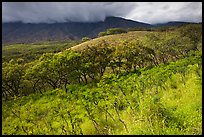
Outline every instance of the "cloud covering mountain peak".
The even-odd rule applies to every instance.
[[[3,2],[2,7],[2,14],[3,12],[2,18],[3,22],[15,22],[20,21],[26,23],[43,23],[66,22],[70,21],[75,22],[93,22],[102,21],[108,16],[112,16],[121,17],[134,20],[136,21],[140,21],[148,23],[158,23],[172,21],[179,21],[202,22],[202,2],[180,2],[176,3],[170,2]]]

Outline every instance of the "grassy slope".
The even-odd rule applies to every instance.
[[[59,42],[47,42],[36,44],[16,44],[4,46],[2,48],[2,55],[3,61],[9,61],[10,59],[14,59],[21,58],[25,59],[29,61],[33,61],[33,60],[38,58],[39,57],[44,53],[51,52],[60,52],[71,47],[71,49],[75,50],[75,51],[84,49],[87,45],[90,46],[98,45],[102,40],[106,40],[110,45],[115,45],[119,44],[124,41],[124,40],[129,41],[133,40],[139,37],[141,37],[148,33],[152,33],[153,32],[141,31],[133,31],[126,33],[122,34],[110,35],[97,38],[82,43],[77,45],[78,42],[71,41]]]
[[[153,32],[143,31],[131,31],[131,32],[120,34],[110,35],[97,38],[93,39],[88,41],[72,47],[70,48],[76,51],[81,50],[85,48],[87,47],[85,46],[91,46],[89,47],[97,45],[102,41],[105,40],[108,44],[112,45],[116,45],[122,43],[120,42],[124,42],[124,40],[129,41],[131,41],[135,39],[143,36],[148,33],[152,33]]]
[[[138,38],[143,38],[146,34],[153,33],[163,33],[161,32],[160,32],[140,31],[131,31],[127,33],[126,33],[111,35],[101,37],[89,40],[80,44],[77,44],[81,42],[74,41],[56,42],[58,41],[47,42],[35,44],[16,44],[4,46],[2,48],[2,55],[3,61],[8,61],[11,59],[24,58],[22,59],[28,60],[28,62],[32,61],[36,59],[42,55],[43,53],[52,52],[50,53],[56,52],[54,53],[60,52],[66,49],[70,48],[75,51],[79,51],[82,50],[88,46],[91,46],[89,47],[100,45],[100,44],[104,39],[109,45],[113,46],[117,46],[121,44],[123,44],[124,41],[132,41]]]
[[[124,126],[117,118],[116,113],[112,107],[112,102],[108,102],[109,111],[115,119],[115,122],[108,116],[108,124],[105,120],[103,111],[99,111],[98,107],[104,103],[100,104],[94,106],[94,113],[98,123],[103,127],[103,124],[108,125],[108,130],[99,134],[202,134],[202,68],[192,61],[185,63],[186,58],[184,61],[178,61],[175,68],[175,63],[171,63],[168,65],[161,65],[152,69],[142,70],[142,74],[139,76],[134,73],[120,77],[106,78],[96,85],[70,85],[68,94],[61,90],[55,90],[42,94],[34,94],[14,101],[7,104],[7,107],[3,102],[2,130],[4,135],[5,134],[70,134],[71,130],[70,119],[66,112],[69,111],[76,117],[83,119],[80,125],[83,134],[97,134],[92,122],[91,122],[81,104],[81,99],[77,99],[88,93],[88,96],[92,99],[96,98],[95,93],[104,94],[105,92],[108,96],[108,99],[120,99],[126,104],[123,94],[117,92],[119,84],[124,89],[128,99],[135,113],[127,106],[119,111],[120,116],[127,126],[128,133]],[[165,74],[169,74],[172,73],[171,77],[166,77],[162,85],[158,86],[160,82],[159,78]],[[183,76],[182,69],[181,69],[184,65],[187,71]],[[154,82],[153,87],[149,88],[148,83]],[[142,79],[146,82],[144,87],[143,85]],[[63,125],[67,132],[63,132]],[[16,115],[12,114],[11,111],[15,112]],[[71,90],[74,94],[69,94]],[[66,125],[66,121],[70,124]]]
[[[131,32],[120,34],[110,35],[97,38],[78,44],[81,42],[73,41],[56,42],[54,41],[50,42],[46,42],[35,44],[19,44],[7,45],[2,47],[2,58],[3,62],[8,61],[12,59],[17,60],[15,59],[22,58],[28,62],[34,61],[34,60],[39,58],[43,53],[48,53],[48,52],[52,53],[55,52],[55,53],[64,51],[66,49],[70,48],[76,51],[78,51],[82,50],[88,46],[95,46],[99,45],[101,41],[105,40],[106,42],[112,46],[117,46],[125,41],[130,41],[134,40],[138,38],[143,38],[144,35],[150,33],[155,33],[157,32],[141,31],[131,31]]]

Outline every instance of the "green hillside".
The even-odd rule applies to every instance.
[[[146,31],[133,31],[126,33],[104,36],[90,40],[87,38],[82,40],[83,43],[72,41],[63,43],[57,42],[52,43],[13,45],[3,47],[2,80],[2,133],[6,135],[17,134],[23,135],[38,134],[46,135],[77,134],[106,134],[110,135],[120,134],[177,135],[191,134],[202,135],[202,24],[191,24],[171,29],[167,29]]]
[[[92,47],[93,46],[98,45],[104,41],[106,41],[108,44],[113,45],[118,45],[124,42],[124,40],[127,41],[131,41],[141,37],[146,36],[144,35],[152,32],[144,31],[129,31],[131,32],[120,34],[110,35],[97,38],[91,40],[80,44],[75,46],[71,47],[72,50],[82,50],[86,48],[88,46]]]
[[[94,83],[86,85],[81,85],[77,84],[68,86],[68,91],[66,92],[61,89],[57,89],[41,94],[36,93],[22,98],[16,98],[15,100],[5,103],[3,102],[2,118],[3,120],[2,127],[3,134],[40,134],[44,135],[51,134],[121,134],[136,134],[154,135],[171,134],[175,135],[182,134],[202,134],[202,73],[201,56],[197,55],[176,62],[172,62],[167,65],[160,65],[151,69],[144,69],[138,70],[142,73],[132,73],[123,76],[113,75],[107,75],[98,83]]]

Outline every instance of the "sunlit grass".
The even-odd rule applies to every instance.
[[[67,114],[70,109],[74,119],[75,117],[83,119],[81,120],[80,127],[84,135],[87,134],[112,134],[119,135],[123,134],[146,135],[186,135],[191,134],[202,135],[202,129],[202,71],[197,64],[187,66],[188,70],[185,74],[177,72],[170,77],[163,85],[165,87],[159,87],[145,88],[143,92],[139,91],[140,88],[132,88],[136,86],[140,87],[142,85],[134,85],[135,81],[141,79],[136,74],[132,74],[116,79],[116,83],[112,78],[112,83],[104,85],[101,87],[97,86],[77,85],[70,85],[69,87],[68,94],[63,90],[58,89],[41,94],[32,94],[26,97],[20,98],[10,102],[3,103],[2,122],[2,133],[5,134],[56,134],[80,134],[80,129],[76,125],[73,131],[70,123],[70,119]],[[90,93],[93,99],[92,93],[99,92],[103,93],[105,88],[107,85],[108,92],[118,92],[117,84],[124,86],[127,93],[131,91],[133,92],[126,97],[132,106],[132,109],[129,104],[128,106],[119,110],[120,119],[125,123],[126,127],[124,125],[118,118],[112,104],[107,105],[109,106],[108,112],[112,115],[113,120],[109,115],[107,121],[104,111],[93,111],[93,114],[97,115],[96,122],[101,123],[98,125],[99,133],[95,128],[93,123],[86,113],[79,99],[77,101],[75,94],[80,96],[84,93]],[[109,93],[109,99],[117,97],[121,99],[126,103],[125,97],[120,94],[113,96]],[[72,95],[69,90],[72,90],[75,95]],[[103,105],[99,102],[98,106]],[[66,128],[66,132],[62,130]],[[156,67],[151,71],[156,70]],[[143,77],[150,77],[147,75]],[[149,70],[144,71],[142,74]],[[157,75],[158,72],[153,75]]]
[[[154,32],[142,31],[133,31],[126,33],[122,34],[118,34],[105,36],[93,39],[86,42],[84,42],[78,45],[72,47],[70,48],[76,51],[79,51],[84,49],[88,46],[90,47],[98,45],[104,40],[109,44],[115,46],[116,46],[124,42],[124,40],[127,41],[131,41],[144,36],[144,35],[148,33],[152,33]]]

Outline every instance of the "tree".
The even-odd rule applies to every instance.
[[[40,90],[44,89],[44,91],[46,86],[47,88],[47,85],[43,80],[42,78],[41,80],[40,73],[37,72],[39,72],[38,65],[36,65],[40,62],[37,60],[33,62],[32,62],[28,69],[26,71],[25,76],[24,76],[26,80],[30,83],[31,86],[32,84],[31,88],[32,86],[32,91],[35,92],[39,91],[41,93],[43,92]]]
[[[162,33],[165,33],[163,32],[159,32],[161,33],[153,32],[155,33],[151,33],[147,35],[146,36],[144,40],[145,42],[143,43],[147,46],[145,47],[151,48],[154,52],[154,54],[152,54],[154,59],[154,64],[161,64],[159,63],[164,62],[164,55],[167,54],[163,51],[166,49],[162,46],[164,46],[163,40],[162,38],[164,37]]]
[[[202,26],[200,25],[196,25],[190,24],[192,25],[188,25],[180,29],[180,33],[182,37],[187,37],[189,38],[191,43],[192,43],[192,48],[191,46],[192,50],[196,51],[194,50],[198,50],[198,44],[200,40],[201,42],[202,38]]]
[[[15,60],[11,60],[7,63],[3,63],[2,72],[2,93],[3,97],[7,97],[6,98],[10,96],[12,97],[15,96],[19,96],[21,94],[20,89],[22,89],[23,77],[23,76],[25,73],[25,66],[23,64],[19,64],[15,62],[13,61]]]
[[[83,69],[82,67],[84,79],[86,80],[85,75],[86,73],[92,80],[96,80],[97,77],[101,78],[103,75],[105,71],[107,66],[109,65],[111,58],[112,48],[110,48],[106,42],[107,41],[103,41],[96,46],[88,47],[83,51],[82,52],[82,56],[83,56],[82,60],[83,64]]]
[[[100,47],[96,49],[97,55],[95,59],[96,59],[97,67],[99,74],[100,79],[103,75],[105,71],[107,66],[109,66],[110,61],[112,57],[112,54],[111,54],[114,50],[113,48],[109,47],[108,43],[106,41],[102,41],[97,47]]]
[[[83,37],[81,41],[84,42],[89,41],[91,39],[88,37]]]
[[[114,55],[112,55],[111,64],[110,64],[113,71],[113,72],[117,72],[115,73],[117,74],[121,72],[121,69],[123,65],[124,51],[122,49],[124,48],[122,46],[118,46],[118,48],[117,46],[115,50],[112,54]]]
[[[60,78],[61,76],[59,72],[61,71],[57,70],[61,68],[57,67],[59,68],[55,67],[57,66],[55,59],[54,61],[54,54],[52,53],[45,53],[44,55],[43,53],[43,57],[42,55],[37,62],[31,69],[30,74],[33,78],[42,82],[43,85],[45,83],[49,85],[54,89],[55,89],[59,87]]]
[[[29,69],[28,70],[26,75],[35,81],[33,86],[35,87],[36,84],[41,84],[39,85],[46,83],[52,87],[53,89],[60,88],[63,84],[66,90],[66,88],[67,83],[68,84],[75,83],[77,79],[79,82],[80,76],[80,71],[79,73],[80,63],[80,54],[70,50],[69,48],[69,50],[65,50],[64,52],[56,54],[48,53],[44,54],[37,62],[36,64]]]
[[[125,29],[121,28],[110,28],[108,29],[104,32],[100,32],[98,35],[99,37],[107,35],[119,34],[123,33],[127,33],[127,31]]]
[[[105,32],[101,32],[97,35],[100,37],[107,35],[107,33]]]
[[[60,79],[64,85],[78,82],[80,83],[81,75],[80,71],[81,65],[81,54],[73,51],[70,49],[68,49],[61,54],[57,54],[55,59],[55,57],[54,56],[55,65],[56,69],[61,69],[58,71],[61,75]]]
[[[109,28],[111,29],[107,29],[106,33],[109,35],[116,34],[127,33],[127,31],[125,29],[121,28]]]

